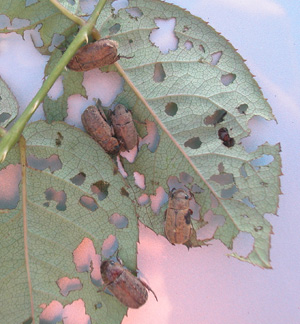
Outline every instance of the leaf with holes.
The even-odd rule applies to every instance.
[[[83,78],[83,73],[76,72],[72,71],[63,71],[61,75],[62,79],[63,89],[63,94],[54,100],[47,95],[44,100],[43,104],[43,108],[48,122],[64,120],[67,116],[68,102],[69,97],[74,94],[78,94],[86,98],[86,92],[82,84]],[[62,55],[62,53],[60,50],[56,50],[51,57],[45,69],[45,76],[48,76],[51,72],[51,71],[58,62]]]
[[[246,257],[234,255],[240,259],[267,268],[271,267],[269,257],[271,226],[264,217],[264,213],[276,213],[280,191],[279,177],[281,173],[280,145],[272,146],[267,143],[261,146],[255,152],[247,153],[241,143],[241,139],[249,135],[248,121],[255,116],[260,116],[268,120],[274,119],[271,110],[243,60],[230,43],[202,20],[175,6],[158,1],[132,0],[114,16],[109,9],[103,11],[103,15],[97,26],[103,36],[110,35],[119,43],[119,53],[132,59],[122,59],[115,65],[127,82],[122,93],[116,100],[133,110],[134,119],[147,122],[146,126],[137,124],[140,136],[145,136],[153,123],[157,129],[156,144],[154,148],[142,146],[134,163],[129,163],[123,158],[125,170],[139,203],[138,212],[143,223],[159,234],[164,235],[164,213],[167,207],[168,193],[174,187],[184,186],[190,189],[194,194],[192,222],[194,230],[188,246],[198,246],[210,239],[219,239],[231,250],[235,238],[239,232],[248,232],[254,237],[253,251]],[[159,32],[162,21],[168,22],[174,28],[170,36],[174,41],[174,45],[170,48],[161,49],[161,44],[153,37]],[[210,236],[205,235],[206,224],[212,218],[220,219],[219,225]],[[144,175],[146,188],[142,189],[136,185],[133,171]],[[270,158],[268,162],[255,165],[255,161],[263,158]]]
[[[37,324],[40,319],[50,318],[45,315],[53,310],[58,321],[71,315],[73,307],[80,308],[84,316],[89,316],[91,322],[115,323],[121,321],[126,312],[126,307],[112,296],[104,292],[97,292],[101,285],[100,268],[100,258],[110,258],[120,246],[119,256],[130,270],[136,270],[136,243],[138,239],[137,219],[131,197],[126,190],[126,181],[116,171],[116,167],[108,155],[88,136],[81,131],[63,123],[48,124],[41,121],[30,124],[25,130],[24,135],[27,144],[25,153],[25,146],[21,140],[21,151],[16,147],[10,152],[6,161],[2,165],[1,175],[13,167],[18,175],[22,172],[19,201],[0,210],[1,217],[0,232],[0,246],[1,272],[0,279],[1,295],[0,300],[2,321],[6,323],[22,323],[33,315]]]
[[[48,0],[28,0],[20,2],[19,0],[14,0],[8,1],[4,0],[0,0],[1,15],[4,15],[8,17],[7,24],[4,28],[0,29],[0,33],[4,33],[15,32],[23,36],[25,31],[34,29],[40,33],[42,43],[41,45],[33,35],[33,40],[36,44],[37,49],[43,54],[49,54],[54,49],[48,48],[52,45],[56,45],[56,41],[61,38],[67,37],[70,33],[75,32],[78,28],[75,24],[66,17]],[[78,0],[74,0],[72,5],[68,0],[58,1],[73,13],[81,14],[81,8]]]
[[[0,78],[0,127],[5,127],[17,116],[18,110],[18,104],[15,97],[14,96],[4,81]]]

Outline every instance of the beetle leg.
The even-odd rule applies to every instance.
[[[155,293],[148,284],[143,281],[140,279],[139,279],[143,286],[147,289],[152,292],[157,301],[158,301],[158,299]]]

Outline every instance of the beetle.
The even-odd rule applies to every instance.
[[[112,260],[104,260],[101,265],[101,275],[104,283],[104,287],[108,289],[121,303],[130,308],[138,308],[145,304],[148,298],[148,292],[147,290],[151,291],[157,300],[157,297],[153,290],[144,282],[135,276],[120,263],[116,262]]]
[[[78,50],[70,61],[67,65],[69,69],[80,72],[84,71],[88,71],[95,68],[98,68],[113,64],[120,59],[120,54],[119,56],[117,52],[118,47],[118,43],[116,41],[104,38],[94,42],[86,45],[78,49]]]
[[[192,194],[188,191],[184,189],[177,189],[173,188],[170,193],[169,198],[168,207],[165,213],[166,218],[165,229],[165,233],[168,240],[173,244],[182,244],[188,241],[191,235],[192,228],[191,223],[191,216],[193,212],[189,207]]]
[[[138,136],[132,117],[131,113],[125,106],[121,104],[117,104],[114,109],[111,113],[111,117],[112,125],[114,129],[117,138],[118,138],[120,145],[120,151],[129,151],[133,149],[138,143]]]
[[[227,128],[223,127],[218,130],[218,135],[219,139],[223,141],[223,145],[224,145],[229,148],[233,146],[234,146],[235,142],[234,138],[231,138],[230,136]]]
[[[113,128],[108,124],[106,117],[100,105],[96,106],[89,106],[84,112],[81,117],[82,122],[84,127],[90,136],[108,153],[112,155],[117,154],[120,148],[118,140],[114,136]]]

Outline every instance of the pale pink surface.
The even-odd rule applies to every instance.
[[[217,0],[189,1],[177,0],[171,2],[186,8],[210,23],[218,31],[231,41],[247,61],[248,66],[261,87],[265,97],[269,99],[278,123],[255,119],[248,124],[252,131],[252,136],[242,141],[246,148],[251,151],[266,141],[272,144],[281,143],[284,175],[281,179],[283,195],[280,199],[279,217],[269,215],[265,216],[273,225],[271,257],[273,270],[263,270],[227,257],[228,251],[219,241],[215,241],[208,247],[187,250],[186,246],[173,246],[164,238],[156,235],[140,224],[140,244],[138,244],[138,264],[141,276],[152,288],[158,296],[158,303],[150,293],[148,302],[141,308],[137,310],[130,309],[122,323],[165,324],[255,324],[298,324],[300,320],[300,260],[299,255],[300,249],[299,238],[300,226],[299,174],[300,120],[299,97],[299,53],[296,49],[299,43],[291,24],[293,11],[297,10],[299,4],[287,4],[283,1],[264,0],[226,1]],[[48,57],[42,57],[33,47],[27,31],[24,42],[21,37],[14,34],[0,37],[0,74],[13,91],[23,110],[42,84],[43,70]],[[106,79],[97,72],[88,72],[85,76],[84,85],[88,88],[89,100],[74,95],[69,101],[73,108],[66,121],[81,128],[80,114],[92,101],[97,94],[92,86],[95,80],[107,88],[107,81],[121,88],[122,82],[117,75],[111,75]],[[252,242],[251,236],[241,233],[234,243],[234,250],[243,255],[249,252]],[[82,312],[76,315],[76,323],[81,324],[89,322],[84,310],[82,301],[77,301],[77,307]],[[113,92],[107,92],[107,97],[100,98],[108,106],[120,89]],[[58,317],[70,311],[57,303]],[[208,237],[212,235],[213,228],[209,227],[201,235]],[[32,120],[43,118],[41,107]],[[52,89],[52,96],[59,95],[60,87],[58,80],[57,93]],[[5,194],[14,193],[15,188],[11,183],[11,190]],[[2,184],[12,182],[1,177]],[[170,37],[172,46],[172,36],[166,34],[165,43]],[[46,312],[53,315],[50,311],[56,305],[51,303],[51,308]],[[18,170],[12,177],[18,177]]]

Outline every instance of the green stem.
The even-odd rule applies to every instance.
[[[68,10],[63,6],[56,0],[49,0],[53,5],[57,7],[63,14],[78,25],[83,26],[86,24],[86,21],[79,17],[75,15]],[[93,27],[92,31],[91,32],[92,35],[95,40],[99,40],[101,38],[100,34],[97,29]]]
[[[99,1],[89,20],[84,24],[75,38],[61,58],[57,65],[52,71],[36,95],[29,104],[25,110],[20,117],[8,132],[2,137],[0,144],[0,163],[4,161],[7,154],[10,150],[16,143],[19,139],[22,132],[27,123],[53,85],[54,83],[80,46],[87,38],[93,28],[100,13],[106,2],[106,0],[99,0]]]

